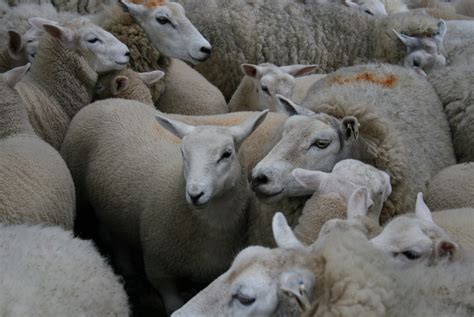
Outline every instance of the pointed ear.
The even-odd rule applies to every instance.
[[[29,23],[35,27],[48,33],[52,36],[60,40],[65,44],[72,44],[75,36],[73,31],[70,29],[65,27],[59,26],[57,22],[45,19],[39,18],[29,18]]]
[[[293,102],[289,99],[281,95],[277,94],[276,96],[278,100],[279,108],[280,112],[288,114],[290,116],[296,115],[311,116],[316,114],[314,112],[310,110],[300,106]]]
[[[319,65],[306,65],[297,64],[293,65],[283,66],[279,67],[279,69],[286,73],[290,74],[294,77],[298,77],[310,74],[317,70],[319,67]]]
[[[345,140],[349,140],[352,136],[355,142],[358,139],[359,133],[360,124],[358,123],[358,119],[354,117],[350,116],[343,118],[341,124],[341,132]]]
[[[255,131],[264,120],[268,114],[269,110],[267,109],[253,116],[237,126],[231,127],[230,130],[233,136],[236,146],[237,150],[247,137],[248,137]]]
[[[297,168],[292,171],[292,174],[296,181],[305,188],[312,190],[317,191],[324,187],[330,177],[329,173],[318,171],[313,171]]]
[[[14,68],[2,74],[2,75],[8,84],[12,87],[13,87],[19,82],[29,69],[31,65],[30,63],[26,64],[26,65]]]
[[[315,275],[316,274],[307,269],[295,269],[287,272],[283,272],[280,277],[280,289],[285,295],[295,299],[301,312],[308,311],[311,307],[308,293],[312,294],[315,287],[316,280]]]
[[[452,259],[458,251],[459,249],[458,245],[453,241],[447,240],[442,240],[438,242],[437,242],[435,248],[436,246],[436,255],[440,258],[447,257],[450,259]]]
[[[415,214],[417,218],[425,220],[431,222],[433,222],[431,212],[425,202],[424,203],[423,195],[420,191],[417,195],[415,211]]]
[[[348,7],[353,8],[359,8],[359,4],[356,3],[351,0],[344,0],[344,4]]]
[[[148,86],[149,86],[155,83],[162,78],[165,74],[164,72],[158,70],[154,70],[156,71],[137,73],[138,77]]]
[[[142,15],[147,12],[147,8],[144,5],[131,3],[129,1],[125,0],[119,0],[118,2],[123,11],[126,12],[130,13],[133,17],[136,17]]]
[[[16,58],[18,58],[20,53],[23,48],[23,43],[21,35],[18,32],[11,30],[8,31],[9,38],[8,47],[8,51],[11,57]]]
[[[447,26],[445,21],[444,20],[440,20],[437,25],[438,28],[434,35],[435,40],[439,43],[443,42],[445,36],[447,31]]]
[[[369,208],[373,205],[373,201],[369,198],[369,192],[368,188],[364,187],[360,187],[354,192],[353,192],[348,201],[347,206],[347,218],[352,219],[358,216],[366,216]]]
[[[261,73],[261,67],[257,66],[259,65],[247,64],[241,64],[241,70],[243,73],[243,74],[252,78],[255,78],[260,77]]]
[[[418,46],[419,42],[417,38],[415,37],[411,37],[400,33],[393,29],[394,30],[392,30],[395,34],[402,42],[406,47],[411,48]]]
[[[127,77],[123,76],[118,76],[114,78],[112,86],[112,95],[117,95],[121,92],[128,88],[129,84],[129,80]]]
[[[195,127],[178,121],[172,120],[162,116],[158,115],[155,118],[162,127],[179,138],[181,139],[195,130]]]
[[[304,245],[297,239],[292,230],[289,226],[284,215],[280,212],[277,212],[273,218],[272,225],[273,235],[277,245],[279,248],[290,249],[305,249]]]

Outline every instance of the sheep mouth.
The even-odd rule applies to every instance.
[[[209,55],[202,58],[196,58],[194,57],[190,54],[187,55],[194,61],[201,63],[205,61],[209,58]]]
[[[126,66],[128,64],[128,60],[127,62],[120,62],[116,61],[115,63],[122,66]]]
[[[255,192],[257,197],[262,200],[272,200],[283,193],[284,192],[284,188],[276,192],[271,193],[267,193],[257,189]]]

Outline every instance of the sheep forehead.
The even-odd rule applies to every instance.
[[[216,127],[209,126],[205,127],[197,127],[195,131],[184,138],[183,137],[182,146],[186,151],[204,153],[209,152],[209,154],[213,155],[217,152],[221,151],[225,147],[234,145],[234,141],[232,136],[228,129],[221,127]]]
[[[159,6],[154,9],[152,13],[153,15],[157,15],[159,13],[164,14],[162,13],[169,15],[167,16],[172,17],[179,20],[181,18],[185,17],[185,11],[183,7],[180,4],[172,2],[170,2],[163,5]]]
[[[291,116],[285,123],[282,141],[286,137],[291,138],[291,142],[297,145],[305,146],[303,140],[311,139],[317,137],[331,139],[337,138],[337,133],[332,125],[320,120],[316,117],[312,117],[300,116]],[[299,140],[299,142],[295,142],[293,141]]]
[[[432,227],[428,222],[414,217],[401,216],[396,218],[386,225],[382,233],[377,237],[376,237],[379,242],[383,242],[387,248],[389,248],[391,252],[395,252],[402,251],[406,249],[418,249],[417,252],[432,248],[432,237],[427,234],[427,228]]]

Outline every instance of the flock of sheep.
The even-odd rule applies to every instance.
[[[474,180],[474,50],[474,1],[408,0],[119,0],[95,1],[1,0],[0,5],[0,217],[0,316],[177,316],[474,316]]]

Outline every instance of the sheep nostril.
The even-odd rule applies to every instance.
[[[130,52],[129,51],[125,53],[125,56],[130,57]]]
[[[255,188],[261,185],[267,184],[269,182],[269,178],[264,174],[262,174],[252,179],[252,187]]]
[[[204,47],[204,46],[200,48],[200,50],[201,52],[206,54],[209,55],[211,54],[211,48],[209,47]]]
[[[421,64],[417,61],[415,60],[413,63],[415,67],[421,67]]]
[[[204,192],[200,192],[199,194],[195,195],[193,195],[189,193],[188,194],[191,199],[193,203],[194,204],[196,205],[198,201],[204,194]]]

